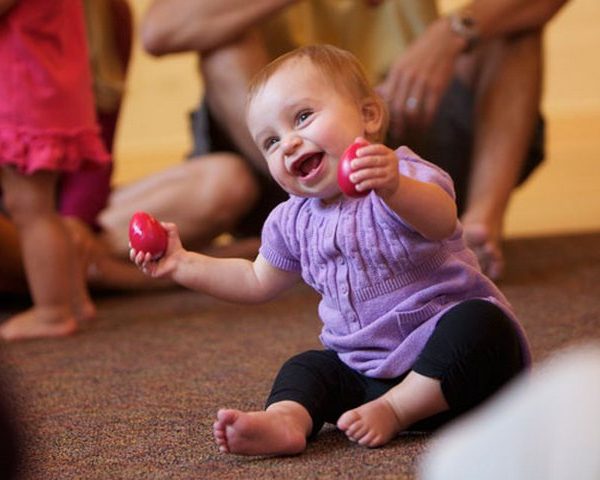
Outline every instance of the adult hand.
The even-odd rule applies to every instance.
[[[436,21],[418,38],[410,46],[393,64],[386,78],[377,89],[387,103],[390,110],[390,134],[397,139],[410,128],[423,129],[430,125],[438,108],[442,96],[446,90],[453,75],[456,61],[465,45],[463,40],[451,32],[448,19],[442,18]]]

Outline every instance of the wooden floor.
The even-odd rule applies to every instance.
[[[546,32],[546,83],[543,109],[548,123],[548,159],[530,181],[513,196],[506,223],[507,236],[525,236],[551,233],[600,230],[600,63],[598,55],[600,48],[600,28],[596,25],[600,15],[600,0],[571,0],[550,24]],[[201,87],[197,79],[195,56],[184,54],[155,59],[149,57],[136,45],[128,83],[128,90],[118,137],[116,183],[127,182],[181,161],[190,144],[186,114],[196,103],[201,94]],[[138,19],[151,0],[138,0],[132,3]],[[448,7],[453,0],[442,0],[442,7]]]

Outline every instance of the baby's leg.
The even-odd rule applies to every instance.
[[[291,455],[301,453],[306,447],[306,440],[312,428],[312,420],[307,410],[299,403],[292,401],[282,401],[270,405],[265,411],[246,412],[230,409],[221,409],[217,414],[217,420],[213,426],[215,440],[221,453],[232,453],[246,455]]]
[[[382,445],[414,423],[452,408],[444,422],[457,416],[480,404],[523,370],[524,362],[519,334],[512,322],[500,308],[484,300],[468,300],[450,309],[439,320],[434,331],[414,365],[412,370],[402,382],[375,400],[344,413],[338,421],[338,425],[351,439],[370,447]],[[436,379],[444,379],[444,389],[442,394],[441,381]]]
[[[56,173],[42,172],[27,176],[22,175],[10,168],[4,168],[2,174],[2,183],[5,205],[19,232],[25,269],[34,306],[29,310],[11,318],[0,327],[0,339],[13,340],[41,337],[63,336],[73,333],[77,328],[77,319],[71,303],[74,294],[71,276],[75,270],[73,260],[75,253],[69,236],[59,216],[54,209],[54,189],[56,178]]]
[[[365,446],[372,447],[382,446],[387,443],[408,427],[418,421],[449,409],[438,380],[421,375],[413,371],[408,374],[405,379],[382,396],[345,413],[340,417],[337,423],[338,428],[346,433],[349,439]]]

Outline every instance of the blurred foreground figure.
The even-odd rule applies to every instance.
[[[600,344],[592,344],[559,353],[530,376],[521,378],[485,408],[455,424],[440,435],[422,461],[419,479],[424,480],[538,480],[568,480],[598,480],[600,475]]]

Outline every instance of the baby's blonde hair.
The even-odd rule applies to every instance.
[[[336,89],[345,89],[347,94],[351,96],[359,104],[365,99],[372,99],[379,103],[382,111],[383,117],[380,130],[373,135],[369,140],[378,142],[383,141],[388,126],[389,116],[387,108],[383,100],[371,86],[359,61],[352,53],[331,45],[320,44],[301,47],[282,55],[271,62],[256,74],[249,86],[247,100],[247,107],[253,99],[275,73],[286,63],[295,59],[308,58],[312,63]]]

